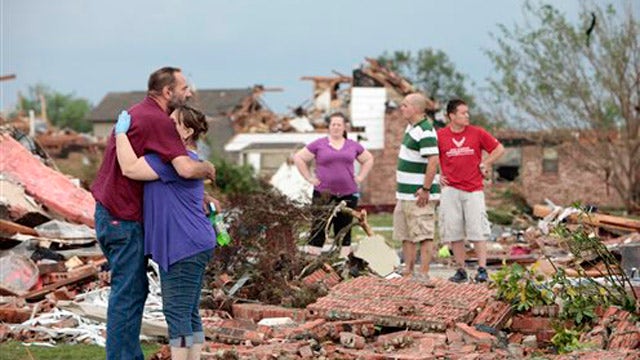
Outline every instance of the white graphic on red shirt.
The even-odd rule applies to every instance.
[[[474,155],[475,153],[474,149],[471,148],[467,146],[462,147],[466,139],[466,137],[464,137],[459,140],[454,139],[456,138],[451,138],[456,148],[452,148],[445,152],[447,157],[452,157],[465,156]]]
[[[462,139],[458,141],[454,138],[452,138],[453,143],[457,146],[456,147],[460,148],[464,143],[466,139],[464,136]]]

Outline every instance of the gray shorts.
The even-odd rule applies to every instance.
[[[463,240],[476,241],[484,241],[489,239],[490,233],[490,225],[487,216],[483,191],[467,192],[448,186],[442,188],[440,197],[439,222],[440,238],[442,242],[450,242]]]

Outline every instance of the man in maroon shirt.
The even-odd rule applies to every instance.
[[[113,132],[109,137],[102,164],[91,187],[91,192],[96,200],[95,225],[99,244],[108,260],[111,272],[111,289],[107,314],[107,342],[106,347],[107,359],[144,359],[139,342],[139,337],[143,310],[148,291],[148,282],[146,272],[147,260],[144,254],[144,241],[142,227],[142,205],[143,183],[124,176],[116,158],[115,138]],[[169,115],[177,107],[185,104],[191,94],[189,87],[184,76],[179,68],[163,67],[149,76],[147,96],[128,110],[131,116],[131,125],[127,135],[137,156],[152,152],[158,154],[164,162],[171,163],[183,178],[209,178],[215,181],[215,167],[209,162],[201,162],[190,159]]]

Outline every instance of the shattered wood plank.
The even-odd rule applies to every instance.
[[[42,298],[47,294],[63,286],[76,283],[83,280],[97,275],[99,271],[98,268],[91,265],[82,270],[80,270],[78,274],[74,274],[70,276],[66,279],[59,280],[58,282],[54,283],[37,290],[32,291],[22,296],[23,297],[28,300],[36,300]]]
[[[67,245],[71,246],[78,245],[85,245],[90,244],[96,242],[95,238],[64,239],[59,239],[43,237],[35,235],[27,235],[17,234],[12,237],[13,240],[22,241],[32,240],[37,240],[40,247],[48,248],[52,243],[56,243],[62,245]]]
[[[31,228],[16,223],[12,221],[0,219],[0,232],[5,233],[9,235],[13,235],[17,233],[34,236],[39,236],[38,232]]]
[[[572,223],[582,222],[594,226],[629,231],[640,231],[640,221],[631,219],[609,215],[594,213],[590,214],[583,213],[579,214],[574,214],[569,216],[568,218]],[[534,205],[533,214],[538,217],[543,218],[554,210],[550,207],[545,205],[536,204],[538,205]]]

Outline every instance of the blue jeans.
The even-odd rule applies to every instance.
[[[169,329],[169,344],[173,347],[190,347],[195,343],[204,343],[204,334],[199,311],[200,297],[204,272],[206,267],[212,256],[213,248],[193,255],[170,265],[168,271],[160,270],[161,286],[163,305],[163,310]]]
[[[108,261],[111,272],[111,288],[107,313],[107,325],[106,356],[107,360],[118,359],[144,359],[139,340],[143,311],[148,291],[148,281],[146,272],[147,260],[144,254],[144,242],[142,226],[139,222],[121,220],[113,217],[101,204],[96,203],[95,220],[95,228],[99,244]]]

